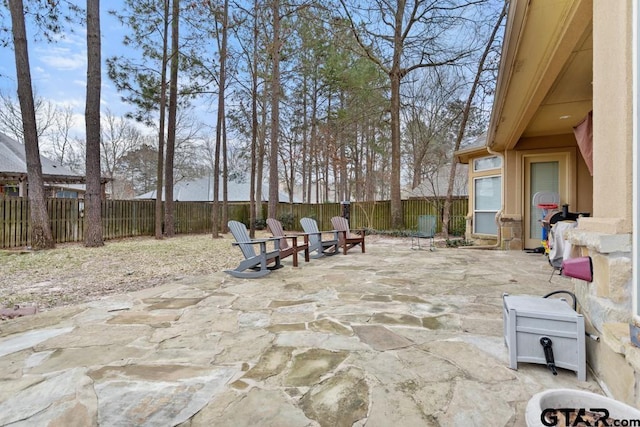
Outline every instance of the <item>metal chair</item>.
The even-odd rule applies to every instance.
[[[429,248],[431,251],[435,250],[434,241],[436,226],[436,215],[418,215],[418,221],[417,230],[411,234],[411,249],[422,249],[422,247],[420,239],[429,239]]]

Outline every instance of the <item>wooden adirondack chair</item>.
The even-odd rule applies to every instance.
[[[332,226],[338,231],[339,246],[343,248],[343,254],[346,255],[348,250],[358,245],[361,246],[362,253],[365,253],[365,234],[364,230],[353,230],[353,232],[349,229],[349,225],[347,219],[343,217],[337,216],[331,219]]]
[[[229,228],[236,241],[231,244],[240,248],[245,258],[234,270],[225,270],[225,272],[235,277],[242,278],[255,278],[265,276],[272,270],[283,267],[280,261],[280,239],[276,238],[262,239],[251,239],[245,225],[237,221],[232,220],[227,223]],[[270,251],[267,250],[267,243],[272,242],[274,249]],[[272,267],[267,265],[274,262]]]
[[[285,234],[281,222],[273,218],[268,218],[266,221],[269,229],[274,238],[280,238],[280,259],[292,255],[293,263],[294,268],[298,266],[298,252],[304,251],[305,261],[308,262],[310,257],[309,252],[309,242],[307,233],[298,235],[294,234]],[[298,237],[303,237],[303,243],[298,242]],[[288,239],[291,239],[291,245],[289,245]]]
[[[338,253],[338,233],[336,230],[328,231],[319,231],[317,223],[314,219],[305,217],[300,220],[300,223],[305,233],[307,233],[309,237],[309,250],[312,254],[312,258],[318,258],[326,255],[329,256]],[[326,236],[331,233],[331,237],[323,241],[323,235]]]

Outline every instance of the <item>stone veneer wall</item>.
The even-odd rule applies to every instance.
[[[522,237],[523,229],[522,220],[521,216],[512,216],[504,215],[500,217],[501,239],[501,249],[506,250],[523,250],[524,246]]]
[[[632,268],[631,235],[625,234],[613,235],[575,229],[568,232],[569,241],[580,249],[581,254],[591,256],[593,264],[594,278],[592,283],[574,279],[575,291],[579,306],[579,311],[584,315],[587,332],[600,337],[599,342],[587,338],[587,362],[594,374],[613,397],[636,407],[640,406],[640,349],[631,344],[629,337],[629,324],[632,320]]]

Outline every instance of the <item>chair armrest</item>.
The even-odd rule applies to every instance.
[[[269,238],[253,239],[249,241],[245,242],[232,242],[232,245],[236,245],[238,246],[244,244],[250,244],[265,243],[271,241],[279,241],[280,239],[281,238],[277,238],[273,237],[275,238]]]
[[[240,246],[244,244],[260,244],[261,248],[261,251],[266,252],[266,244],[269,242],[274,242],[274,246],[276,250],[280,250],[280,238],[263,238],[259,239],[253,239],[249,241],[245,242],[232,242],[232,245],[236,246]]]
[[[309,233],[291,233],[293,234],[288,234],[284,236],[286,237],[293,238],[294,245],[294,247],[297,242],[297,238],[302,236],[302,240],[303,240],[305,245],[308,245],[309,243]]]
[[[337,236],[338,233],[342,231],[338,230],[332,229],[334,230],[326,230],[319,232],[322,234],[332,234]]]
[[[292,246],[297,248],[298,246],[298,239],[299,237],[303,237],[303,241],[304,243],[299,247],[303,247],[304,245],[308,245],[309,241],[309,233],[299,232],[292,232],[294,233],[290,233],[283,235],[285,236],[282,237],[287,238],[292,240]]]

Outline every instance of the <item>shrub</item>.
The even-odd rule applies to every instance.
[[[280,215],[279,215],[277,219],[281,222],[282,225],[284,230],[292,230],[294,225],[294,221],[295,219],[293,214],[291,213],[284,213]]]
[[[473,242],[469,240],[461,239],[447,239],[446,242],[446,247],[453,248],[459,247],[462,246],[473,246]]]
[[[466,228],[466,217],[453,217],[450,222],[449,229],[449,233],[454,236],[464,236]]]

